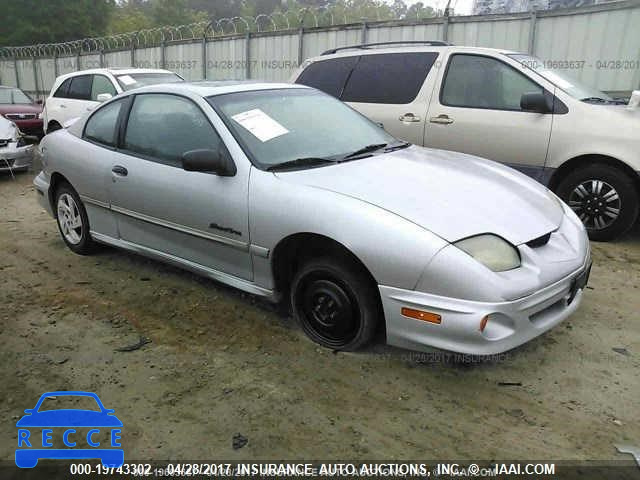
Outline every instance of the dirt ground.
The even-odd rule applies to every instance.
[[[437,353],[425,355],[378,345],[358,354],[333,353],[310,342],[293,322],[262,301],[222,285],[141,257],[105,247],[93,256],[76,256],[64,246],[53,220],[37,205],[31,173],[0,177],[0,419],[0,460],[12,460],[17,443],[16,420],[48,390],[83,390],[96,392],[124,423],[123,442],[126,460],[344,460],[435,459],[540,460],[629,459],[615,451],[614,444],[640,445],[640,228],[617,244],[592,244],[594,264],[589,288],[577,313],[554,330],[493,362],[469,365],[450,362]],[[152,342],[127,353],[115,349],[136,343],[141,335]],[[249,441],[242,449],[232,449],[232,437],[239,432]]]

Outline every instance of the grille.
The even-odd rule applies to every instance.
[[[7,114],[6,113],[5,118],[12,120],[27,120],[34,119],[36,118],[36,114],[21,114],[17,113],[15,114]]]
[[[551,232],[549,232],[549,233],[534,239],[526,243],[529,247],[533,248],[537,248],[543,246],[547,244],[550,238],[551,234]]]
[[[0,158],[0,168],[9,168],[13,167],[15,160],[13,159],[6,159]]]
[[[4,140],[0,139],[0,147],[6,147],[8,145],[9,141],[8,139]]]

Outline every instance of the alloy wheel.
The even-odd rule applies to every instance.
[[[597,230],[602,230],[608,227],[614,223],[620,215],[621,205],[620,197],[615,188],[608,183],[601,180],[591,179],[582,182],[573,189],[570,195],[568,204],[578,216],[588,229]]]
[[[57,210],[58,222],[62,233],[67,241],[73,245],[78,245],[81,241],[83,233],[83,229],[82,218],[78,207],[75,201],[71,195],[67,193],[62,193],[58,199]]]

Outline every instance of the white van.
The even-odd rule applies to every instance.
[[[150,69],[120,69],[114,68],[112,69],[94,69],[74,72],[57,77],[52,88],[49,96],[46,100],[42,115],[44,132],[49,133],[61,128],[69,120],[79,117],[95,108],[99,103],[107,100],[118,94],[131,89],[153,84],[178,82],[183,81],[182,77],[168,70]]]
[[[320,89],[342,100],[381,125],[394,136],[418,145],[467,153],[505,163],[535,178],[557,193],[580,216],[593,240],[610,240],[627,231],[634,223],[638,215],[640,186],[640,109],[633,107],[640,92],[634,92],[631,102],[616,100],[601,92],[580,84],[565,74],[566,70],[550,69],[548,63],[526,54],[496,49],[452,46],[441,42],[390,42],[385,44],[360,45],[331,50],[318,57],[305,61],[294,75],[292,81]]]

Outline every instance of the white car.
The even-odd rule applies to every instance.
[[[98,104],[126,91],[148,85],[163,83],[171,83],[184,81],[181,76],[167,70],[151,69],[113,69],[94,69],[75,72],[59,76],[56,80],[46,101],[42,115],[44,132],[48,133],[62,128],[69,120],[80,117],[95,108]]]
[[[307,60],[293,76],[292,81],[320,89],[344,101],[385,128],[392,135],[418,145],[467,153],[504,163],[525,173],[547,186],[567,202],[583,221],[593,240],[609,240],[621,235],[633,225],[638,215],[640,175],[640,110],[636,107],[639,91],[628,105],[592,88],[582,85],[564,73],[572,68],[580,68],[580,64],[554,65],[526,54],[496,49],[453,46],[440,42],[403,42],[402,47],[391,43],[332,49],[321,56]]]

